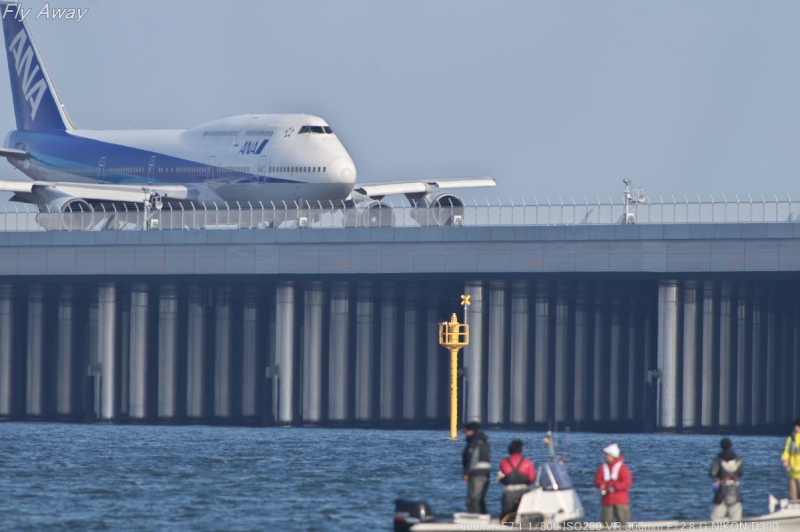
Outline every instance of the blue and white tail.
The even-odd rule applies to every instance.
[[[29,131],[66,130],[73,129],[71,122],[59,99],[24,17],[31,9],[25,9],[18,3],[0,2],[0,15],[2,19],[17,126],[18,130]]]

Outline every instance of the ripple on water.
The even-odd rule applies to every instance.
[[[27,423],[0,423],[0,530],[390,530],[394,499],[401,496],[428,500],[440,515],[462,510],[466,490],[460,479],[460,458],[464,443],[442,439],[442,431],[389,431],[342,429],[128,426]],[[572,433],[569,437],[569,468],[590,520],[599,516],[599,499],[592,482],[605,445],[618,440],[635,477],[631,495],[634,519],[697,519],[709,515],[711,492],[707,470],[718,449],[719,437],[679,435],[611,435]],[[785,496],[785,475],[778,460],[783,444],[783,437],[734,437],[735,448],[746,460],[743,488],[746,514],[763,513],[769,491]],[[541,432],[489,431],[495,469],[510,439],[520,438],[526,443],[526,452],[538,464],[547,459]],[[493,482],[486,499],[491,511],[499,512],[501,486]]]

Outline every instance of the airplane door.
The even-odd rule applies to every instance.
[[[211,182],[212,182],[214,178],[215,162],[216,157],[212,155],[209,159],[208,164],[208,166],[206,174],[206,181],[210,183]]]
[[[154,178],[156,163],[156,156],[151,156],[149,161],[147,177],[149,185],[154,183]]]
[[[99,174],[99,178],[101,181],[105,180],[105,170],[106,162],[107,158],[105,156],[101,156],[98,164]]]
[[[258,171],[259,181],[266,182],[267,166],[268,162],[266,154],[259,157]]]

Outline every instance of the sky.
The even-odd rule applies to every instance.
[[[182,129],[227,116],[249,113],[309,113],[327,120],[357,163],[359,183],[405,180],[492,176],[498,187],[462,191],[463,198],[496,201],[620,196],[627,178],[652,197],[800,196],[800,61],[800,2],[720,0],[616,1],[523,0],[228,0],[69,0],[50,2],[48,6],[87,9],[81,21],[33,19],[47,3],[42,0],[23,1],[32,12],[28,20],[59,93],[78,129]],[[0,131],[15,128],[9,83],[0,81]],[[1,163],[0,178],[23,178],[8,163]]]

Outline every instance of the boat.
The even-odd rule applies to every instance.
[[[609,527],[603,523],[582,521],[584,513],[580,498],[573,486],[563,457],[556,456],[551,436],[549,432],[544,443],[550,447],[551,459],[541,467],[537,480],[533,487],[523,495],[516,513],[497,519],[487,514],[455,513],[451,521],[437,521],[429,504],[424,501],[395,499],[394,532],[442,532],[471,530],[490,531],[531,530],[550,530],[595,531],[618,530],[695,531],[735,531],[746,530],[800,532],[800,500],[778,499],[769,494],[767,513],[737,521],[717,521],[701,520],[689,521],[671,520],[630,522],[625,528],[616,523]]]

